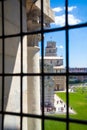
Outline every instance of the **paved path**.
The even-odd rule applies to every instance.
[[[56,109],[55,113],[60,113],[61,114],[66,113],[66,103],[59,97],[55,94],[54,95],[54,106]],[[74,114],[75,114],[75,112],[70,106],[69,108],[69,113]]]

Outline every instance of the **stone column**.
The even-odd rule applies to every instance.
[[[28,100],[28,113],[31,114],[35,114],[40,115],[41,111],[40,113],[40,77],[38,76],[28,76],[28,96],[27,94]],[[28,46],[28,61],[27,59],[28,63],[28,73],[34,73],[32,74],[36,73],[39,73],[40,69],[39,58],[39,47],[35,46]],[[40,119],[33,118],[29,118],[28,121],[28,130],[41,130],[41,123]]]
[[[21,65],[21,47],[20,49],[21,45],[20,37],[13,37],[9,38],[6,38],[4,42],[5,42],[4,63],[5,61],[5,73],[9,73],[13,74],[14,73],[19,73],[20,75]],[[15,112],[20,112],[20,76],[5,76],[4,79],[4,111]],[[4,1],[4,19],[5,35],[15,34],[20,32],[20,4],[18,0],[8,0]],[[20,117],[12,115],[6,115],[8,114],[4,115],[4,129],[13,130],[19,130],[20,128]],[[27,38],[25,35],[23,38],[23,72],[27,73]],[[26,14],[26,10],[24,6],[22,6],[23,12],[23,31],[27,31]],[[2,46],[2,41],[0,38],[0,74],[2,71],[2,57],[3,53]],[[2,76],[0,76],[0,111],[2,107],[2,96],[1,98],[2,90]],[[0,35],[2,35],[2,27],[1,6],[1,1],[0,3]],[[23,82],[23,96],[25,91],[24,91],[27,87],[27,79],[24,79]],[[0,114],[0,130],[1,130],[2,122],[2,118]],[[27,130],[27,127],[26,129],[23,130]],[[25,106],[26,108],[26,103]]]

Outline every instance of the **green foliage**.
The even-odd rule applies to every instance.
[[[80,86],[82,87],[75,87],[73,88],[75,92],[83,93],[87,93],[87,87],[86,87]]]
[[[87,113],[87,93],[82,91],[82,89],[78,90],[78,91],[73,93],[69,93],[69,106],[70,106],[75,110],[77,114],[73,115],[71,115],[69,116],[75,118],[80,119],[87,119],[87,115],[84,113]],[[56,94],[59,96],[66,102],[66,94],[61,92]]]
[[[87,120],[87,87],[84,87],[84,89],[80,87],[76,88],[74,89],[76,89],[75,92],[71,93],[69,93],[69,105],[75,110],[76,114],[70,114],[70,118],[76,119]],[[50,121],[46,120],[45,123],[45,130],[65,130],[66,128],[66,124],[61,122]],[[70,130],[87,130],[87,125],[83,125],[74,123],[71,123],[69,124]],[[66,102],[66,93],[62,92],[60,92],[56,94],[60,97]],[[60,117],[60,115],[56,115],[59,117]],[[62,115],[61,116],[62,118]]]
[[[66,128],[66,123],[62,123],[57,121],[53,121],[47,120],[45,122],[45,130],[65,130]]]

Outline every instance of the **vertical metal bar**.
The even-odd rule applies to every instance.
[[[66,115],[67,121],[66,126],[66,130],[69,130],[69,99],[68,86],[69,70],[69,36],[68,32],[69,34],[68,29],[68,0],[65,0],[65,22],[66,30],[65,28],[66,42],[66,106],[67,104],[66,112],[67,110]]]
[[[20,52],[21,50],[21,60],[20,58],[21,62],[21,69],[20,82],[20,114],[21,112],[20,119],[20,130],[22,130],[22,126],[23,122],[22,113],[23,110],[22,110],[23,96],[23,90],[22,92],[23,88],[23,34],[22,36],[23,28],[23,23],[22,19],[23,21],[22,17],[23,18],[22,14],[23,16],[22,12],[23,13],[22,7],[23,3],[22,2],[24,1],[20,0],[20,39],[21,47],[20,45],[21,49]]]
[[[44,12],[43,4],[44,0],[41,0],[41,45],[42,43],[41,48],[41,54],[42,58],[41,62],[42,72],[41,71],[42,75],[42,130],[44,130],[44,43],[43,34],[44,36],[43,28],[44,30],[43,25],[44,21],[43,10]]]
[[[4,76],[5,70],[5,60],[4,62],[5,58],[5,45],[4,32],[4,1],[2,0],[2,130],[4,130],[4,88],[5,82],[4,84],[5,78],[5,74]]]

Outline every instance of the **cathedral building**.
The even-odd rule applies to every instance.
[[[49,65],[53,66],[53,73],[58,73],[58,74],[66,72],[65,71],[65,69],[63,65],[63,57],[62,56],[58,56],[57,53],[57,49],[56,42],[54,41],[49,41],[48,40],[47,45],[45,49],[45,53],[44,62],[45,64],[49,64]],[[65,90],[66,86],[66,81],[65,76],[61,76],[57,75],[58,76],[54,76],[54,90],[56,91],[60,91]]]

